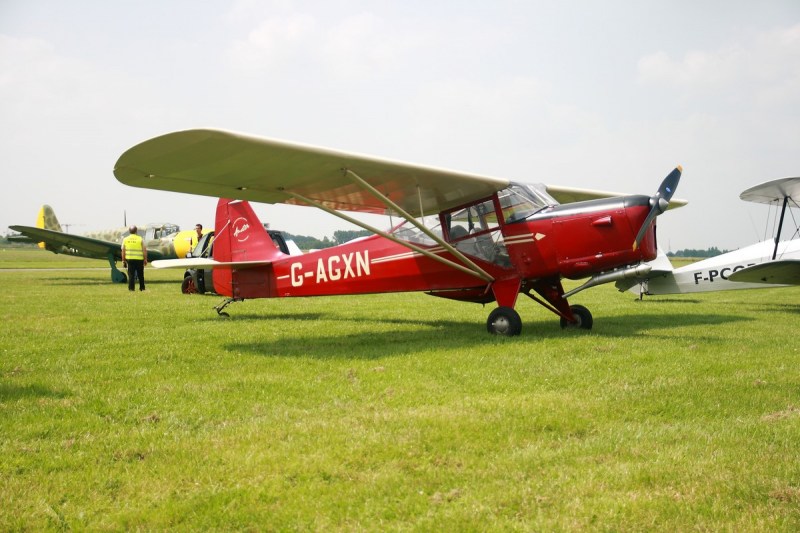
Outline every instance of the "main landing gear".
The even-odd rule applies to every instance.
[[[501,306],[493,310],[490,314],[487,320],[487,331],[492,334],[506,336],[515,336],[521,334],[522,324],[520,316],[513,308]],[[591,330],[593,323],[593,318],[591,313],[586,307],[579,305],[573,305],[569,307],[575,319],[574,323],[570,321],[565,317],[561,315],[560,324],[562,329],[573,328]]]
[[[116,266],[116,259],[113,253],[109,253],[107,256],[107,259],[111,268],[111,281],[115,283],[127,283],[128,278],[125,272],[119,270]]]
[[[513,308],[501,306],[493,310],[490,314],[487,320],[487,331],[492,334],[508,336],[515,336],[520,334],[522,327],[522,322],[519,314]]]
[[[560,320],[561,329],[570,328],[576,328],[590,330],[593,324],[593,318],[591,313],[586,307],[579,305],[571,305],[570,309],[576,320],[575,322],[571,322],[562,316]]]

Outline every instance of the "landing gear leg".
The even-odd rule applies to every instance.
[[[227,317],[231,316],[223,310],[232,303],[239,301],[244,301],[240,298],[226,298],[223,302],[214,307],[214,310],[216,310],[219,316]]]
[[[592,328],[593,322],[592,316],[588,309],[580,305],[569,305],[564,295],[563,287],[560,280],[555,279],[551,280],[540,280],[522,292],[541,305],[560,317],[560,323],[562,328],[570,327],[584,329],[588,330]],[[543,297],[544,300],[538,298],[529,292],[531,288]]]
[[[116,259],[113,253],[109,253],[107,257],[111,268],[111,278],[112,282],[117,283],[127,283],[127,275],[116,267]]]

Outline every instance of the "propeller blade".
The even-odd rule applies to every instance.
[[[641,226],[633,244],[633,250],[637,249],[645,235],[648,228],[655,218],[668,209],[669,202],[678,186],[682,172],[682,167],[679,165],[663,180],[657,192],[650,200],[651,209],[642,225]]]
[[[669,202],[678,186],[682,172],[682,168],[679,164],[663,181],[658,191],[656,196],[663,198],[668,202]]]

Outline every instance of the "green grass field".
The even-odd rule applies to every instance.
[[[557,318],[523,296],[517,307],[524,320],[522,336],[509,339],[486,334],[487,308],[414,294],[248,301],[231,305],[229,320],[211,310],[221,297],[180,295],[181,272],[147,269],[148,291],[131,293],[110,281],[105,262],[67,258],[33,250],[0,250],[0,531],[178,529],[184,530],[645,531],[797,531],[800,527],[800,288],[741,291],[637,300],[606,285],[572,298],[593,310],[593,331],[560,330]],[[71,270],[10,270],[46,264]]]

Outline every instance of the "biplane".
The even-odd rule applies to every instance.
[[[796,220],[794,232],[786,239],[787,214],[792,214],[791,209],[800,207],[800,177],[790,177],[765,182],[743,191],[740,195],[741,200],[775,206],[776,223],[773,237],[748,246],[675,269],[666,255],[660,252],[655,261],[649,263],[652,268],[644,277],[617,281],[616,286],[620,291],[629,290],[639,295],[640,299],[645,295],[676,294],[800,285],[800,225]]]
[[[655,219],[668,208],[683,171],[679,166],[670,172],[653,195],[626,195],[538,184],[528,184],[217,130],[204,129],[174,132],[142,142],[122,153],[113,170],[118,181],[131,186],[219,197],[213,258],[154,262],[154,267],[213,268],[215,290],[228,298],[215,308],[220,315],[231,302],[254,298],[264,298],[422,291],[434,296],[483,304],[497,303],[485,322],[488,332],[501,335],[519,335],[523,322],[515,308],[519,294],[525,295],[558,316],[562,327],[592,329],[593,316],[585,306],[568,304],[568,298],[589,287],[645,274],[657,252]],[[375,234],[298,257],[284,255],[272,242],[250,206],[249,201],[313,206],[370,231]],[[386,215],[400,221],[384,231],[346,213],[350,212]],[[562,279],[588,279],[581,285],[565,293]]]
[[[116,262],[121,260],[122,240],[129,235],[128,226],[80,235],[64,232],[51,206],[44,205],[40,208],[37,218],[36,226],[13,225],[8,228],[21,233],[8,238],[13,242],[36,243],[42,248],[54,253],[96,259],[104,259],[108,261],[110,268],[111,281],[117,283],[127,283],[127,275],[116,267]],[[192,230],[181,231],[178,225],[170,223],[151,223],[139,227],[151,260],[185,257],[198,240],[196,232]]]

